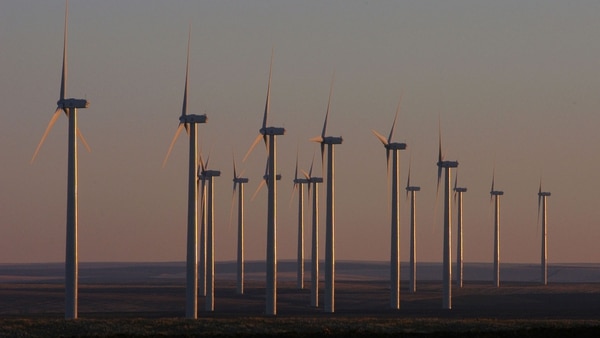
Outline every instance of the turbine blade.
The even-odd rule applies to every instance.
[[[304,176],[307,180],[310,180],[310,174],[303,170],[302,171],[302,172]]]
[[[263,179],[252,196],[251,199],[251,201],[253,201],[262,187],[266,185],[266,180]]]
[[[233,165],[233,175],[234,179],[238,178],[236,169],[235,154],[234,155],[232,151]],[[235,183],[234,185],[234,190],[235,188]]]
[[[438,155],[438,161],[441,163],[443,161],[442,146],[441,128],[441,126],[439,126],[439,138]]]
[[[264,135],[259,134],[255,139],[247,152],[244,157],[242,161],[243,162],[245,162],[250,154],[254,149],[256,146],[260,141],[263,136]]]
[[[231,225],[232,221],[233,213],[235,202],[235,182],[234,184],[234,189],[232,195],[230,206],[229,221],[228,227],[228,231],[232,230],[231,229]]]
[[[189,66],[190,51],[191,31],[191,22],[190,24],[188,36],[187,53],[186,66],[185,85],[184,90],[184,94],[182,108],[182,112],[181,116],[183,117],[187,115],[187,102],[188,88]],[[188,128],[186,124],[186,126],[186,131]]]
[[[53,126],[57,120],[60,115],[61,110],[63,109],[57,108],[52,117],[40,141],[34,153],[30,162],[31,163],[33,163],[41,147]]]
[[[310,179],[308,178],[312,177],[312,172],[314,161],[314,159],[315,155],[313,151],[313,156],[312,158],[310,167],[307,179]]]
[[[271,88],[272,68],[273,58],[274,52],[274,48],[272,48],[271,58],[270,62],[269,71],[269,75],[267,93],[266,99],[265,108],[262,125],[262,128],[266,128],[267,124],[268,115],[270,111],[270,98]]]
[[[457,181],[458,175],[458,171],[457,169],[455,176],[454,186],[453,191],[454,189],[453,199],[455,203],[456,201],[457,193],[456,188],[457,190]]]
[[[322,176],[326,176],[324,174],[325,170],[324,169],[325,165],[324,161],[325,153],[324,154],[325,148],[325,144],[323,143],[320,144],[321,158],[321,165],[322,169],[321,174]]]
[[[408,189],[410,186],[411,169],[412,163],[412,151],[411,154],[409,158],[409,164],[407,180],[406,189],[406,198],[408,198],[409,193]]]
[[[387,146],[389,143],[387,139],[382,135],[376,131],[372,129],[372,133],[381,141],[384,146]]]
[[[299,150],[297,147],[296,161],[295,165],[295,169],[294,180],[297,180],[298,178],[298,160],[299,154]]]
[[[495,167],[493,170],[493,174],[491,186],[490,195],[490,202],[492,201],[493,197],[494,186],[495,180]]]
[[[83,135],[79,128],[80,127],[77,127],[76,132],[77,135],[88,152],[91,152],[91,149],[89,145]]]
[[[439,190],[441,177],[442,173],[442,167],[440,163],[438,165],[437,179],[436,194],[436,199],[439,194]]]
[[[321,137],[324,138],[325,138],[326,134],[327,125],[330,108],[332,94],[335,76],[335,71],[332,76],[332,80],[331,81],[329,95],[327,107],[326,115],[322,131]]]
[[[298,191],[298,184],[296,183],[294,183],[293,186],[289,201],[288,206],[288,208],[291,207],[291,204],[294,198],[294,194]]]
[[[60,97],[60,101],[64,100],[66,95],[67,77],[67,59],[68,29],[68,0],[66,2],[65,16],[64,35],[63,56],[62,71],[61,80]]]
[[[181,123],[180,123],[172,140],[167,153],[164,160],[163,161],[162,167],[164,168],[166,164],[172,150],[176,141],[180,134],[183,129],[184,125]]]
[[[396,124],[398,115],[400,110],[400,106],[402,97],[402,95],[401,95],[399,100],[395,115],[393,122],[392,128],[391,128],[388,139],[388,143],[392,143],[391,142]]]

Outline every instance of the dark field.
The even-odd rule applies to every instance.
[[[453,288],[453,310],[441,310],[441,284],[436,281],[421,281],[415,294],[402,289],[400,310],[390,310],[388,282],[380,280],[346,280],[339,278],[336,284],[336,314],[326,314],[319,308],[310,307],[310,282],[305,283],[305,290],[297,290],[288,273],[282,272],[278,287],[278,316],[272,317],[264,316],[264,281],[253,279],[246,283],[246,294],[236,295],[234,280],[228,279],[216,279],[215,311],[211,313],[204,312],[204,297],[199,297],[199,320],[184,320],[185,289],[181,278],[113,278],[111,282],[106,281],[99,275],[81,279],[79,294],[79,320],[64,320],[64,293],[62,281],[48,277],[21,276],[17,278],[13,276],[0,278],[0,336],[151,336],[156,335],[175,336],[315,336],[462,336],[484,337],[503,336],[528,337],[598,336],[600,332],[600,283],[552,283],[547,287],[531,282],[505,281],[500,288],[494,288],[489,281],[466,281],[463,289]]]

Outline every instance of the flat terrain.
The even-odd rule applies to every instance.
[[[79,296],[80,321],[66,321],[62,319],[64,312],[64,291],[61,283],[0,283],[0,336],[29,335],[33,336],[56,335],[72,336],[89,335],[150,335],[154,334],[177,335],[243,335],[247,334],[270,335],[338,334],[343,336],[367,334],[385,335],[401,333],[416,336],[438,335],[445,333],[481,335],[512,334],[539,336],[570,334],[596,336],[600,331],[600,283],[568,283],[543,286],[530,283],[505,282],[499,289],[486,282],[467,282],[462,289],[453,288],[453,310],[441,310],[441,283],[421,281],[415,294],[402,289],[400,310],[390,310],[388,282],[382,281],[337,281],[336,286],[336,313],[331,315],[310,306],[310,283],[305,284],[305,290],[297,290],[293,281],[283,281],[278,284],[278,316],[272,317],[264,316],[264,283],[256,281],[247,282],[245,295],[236,295],[234,282],[230,280],[216,280],[215,312],[204,312],[204,297],[199,297],[199,321],[184,320],[185,290],[180,280],[168,282],[129,284],[81,284]]]
[[[550,284],[544,287],[538,283],[539,269],[534,265],[503,265],[501,288],[495,288],[488,279],[491,275],[490,264],[468,264],[465,268],[464,288],[453,287],[453,310],[441,310],[442,301],[439,263],[420,264],[416,294],[408,292],[406,279],[402,281],[401,310],[391,310],[389,304],[389,264],[379,262],[339,262],[337,273],[335,314],[324,313],[322,307],[324,284],[320,284],[320,308],[310,307],[310,272],[306,276],[305,290],[297,290],[295,282],[295,262],[278,263],[278,289],[277,316],[265,316],[264,262],[250,262],[246,265],[247,277],[245,295],[235,293],[235,263],[218,263],[216,269],[215,312],[204,312],[204,296],[198,298],[199,320],[184,319],[185,297],[185,265],[181,263],[82,263],[80,269],[79,302],[79,320],[64,320],[63,265],[58,263],[42,264],[0,264],[0,337],[83,336],[302,336],[430,336],[491,337],[498,336],[533,337],[600,336],[600,268],[595,265],[555,265],[550,268]],[[405,269],[401,276],[409,276]]]

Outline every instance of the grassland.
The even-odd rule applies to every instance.
[[[199,320],[184,319],[185,291],[181,283],[105,284],[81,284],[79,296],[79,320],[63,320],[64,295],[61,283],[0,283],[0,336],[12,337],[79,336],[279,336],[289,337],[320,336],[336,337],[369,336],[401,336],[416,337],[445,336],[478,337],[512,336],[517,337],[597,337],[600,332],[600,283],[572,283],[543,286],[525,283],[505,283],[499,289],[486,282],[466,283],[463,289],[453,288],[453,310],[441,310],[441,285],[437,282],[420,282],[417,294],[402,290],[401,310],[389,309],[389,291],[386,281],[341,281],[337,283],[336,302],[336,313],[330,314],[309,306],[310,289],[296,290],[294,282],[280,282],[278,292],[278,315],[274,317],[264,316],[264,289],[261,282],[248,282],[245,295],[236,295],[233,281],[217,281],[215,312],[204,312],[204,297],[199,297]]]

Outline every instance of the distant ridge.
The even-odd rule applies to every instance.
[[[132,282],[147,283],[172,283],[180,279],[183,283],[185,276],[185,262],[85,262],[80,264],[80,278],[82,283],[128,283]],[[31,282],[64,283],[64,263],[50,263],[0,264],[0,283],[33,283]],[[382,281],[389,280],[389,263],[385,261],[337,261],[336,266],[336,276],[339,281]],[[600,283],[600,264],[592,263],[563,263],[549,265],[549,283]],[[539,264],[505,263],[501,266],[502,282],[539,282],[540,270]],[[464,274],[465,283],[487,281],[492,282],[493,263],[465,263]],[[424,262],[417,265],[417,276],[419,281],[441,281],[441,263]],[[216,262],[215,280],[236,280],[236,261]],[[278,278],[284,281],[294,281],[296,277],[296,260],[279,260],[278,265]],[[247,280],[264,280],[265,261],[246,261]],[[409,262],[401,262],[401,277],[403,287],[408,284]],[[310,259],[305,264],[306,274],[305,279],[310,280]]]

